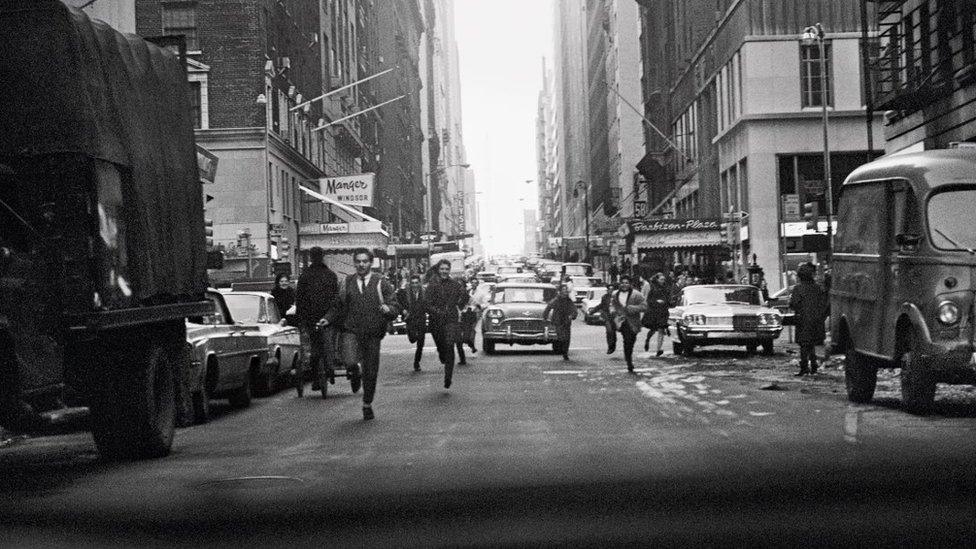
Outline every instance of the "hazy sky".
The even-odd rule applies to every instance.
[[[535,129],[538,95],[542,85],[542,58],[551,59],[552,39],[552,0],[454,0],[457,38],[459,50],[464,140],[468,159],[475,175],[480,213],[482,240],[489,253],[516,253],[522,251],[524,239],[521,210],[537,208]]]

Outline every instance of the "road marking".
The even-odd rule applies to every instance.
[[[586,373],[582,370],[551,370],[549,371],[544,371],[541,373],[552,375],[576,375]]]
[[[749,411],[749,415],[755,417],[763,417],[776,414],[773,412],[761,412]]]

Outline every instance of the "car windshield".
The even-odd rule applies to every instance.
[[[976,209],[976,189],[972,188],[942,192],[935,194],[929,199],[927,212],[930,237],[935,247],[943,250],[964,251],[971,253],[976,253],[976,231],[973,224],[965,221],[971,218],[973,213]]]
[[[564,268],[565,272],[563,273],[568,276],[587,276],[587,266],[583,265],[565,265]]]
[[[546,302],[554,298],[556,294],[556,289],[542,288],[515,287],[513,288],[504,288],[494,294],[494,303],[541,303]]]
[[[683,296],[685,304],[707,304],[734,303],[754,305],[762,305],[760,292],[757,288],[749,286],[698,286],[685,288]]]
[[[575,287],[580,288],[593,286],[598,282],[593,279],[586,277],[571,277],[570,280],[571,284]]]
[[[262,304],[262,300],[261,296],[256,295],[228,293],[224,295],[225,301],[235,321],[240,323],[251,324],[269,321],[268,315]]]

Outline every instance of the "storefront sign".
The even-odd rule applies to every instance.
[[[629,231],[635,233],[656,233],[690,231],[719,231],[721,224],[721,220],[713,219],[668,219],[666,220],[635,220],[629,222]]]
[[[787,222],[798,221],[801,219],[800,200],[799,194],[785,194],[781,196],[782,203],[783,221],[789,221]]]
[[[373,207],[375,173],[366,173],[355,175],[320,179],[320,192],[327,197],[345,205],[369,207]]]
[[[322,224],[322,233],[327,234],[340,234],[349,232],[349,225],[346,223],[335,223],[331,224]]]
[[[717,246],[723,243],[719,230],[713,231],[692,231],[663,233],[645,233],[635,235],[633,247],[639,249],[687,248]]]

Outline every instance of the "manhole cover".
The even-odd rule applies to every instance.
[[[243,476],[239,477],[232,477],[203,482],[195,486],[197,489],[216,490],[261,490],[294,488],[305,484],[303,480],[295,477],[281,476]]]

